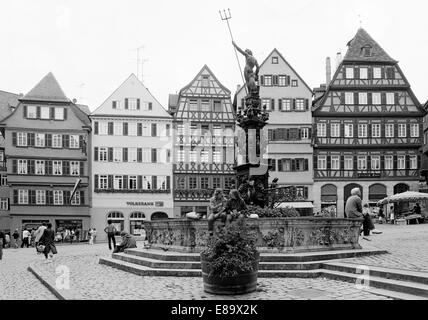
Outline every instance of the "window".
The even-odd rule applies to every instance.
[[[406,169],[405,158],[405,156],[403,155],[399,155],[401,156],[397,156],[397,169],[402,170]]]
[[[363,92],[360,92],[359,95],[359,104],[362,105],[367,105],[367,93]]]
[[[8,210],[8,198],[0,198],[0,210]]]
[[[114,109],[121,110],[122,108],[122,101],[118,100],[116,100],[112,101],[113,110]]]
[[[107,135],[108,133],[108,123],[106,122],[99,122],[99,135]]]
[[[216,112],[222,112],[223,110],[223,106],[221,101],[214,101],[213,104],[213,110]]]
[[[360,79],[368,79],[368,69],[366,68],[360,68]]]
[[[201,111],[208,112],[209,112],[211,108],[210,107],[210,101],[208,100],[202,100],[201,103]]]
[[[298,87],[298,80],[292,80],[291,84],[293,88],[294,87]]]
[[[119,136],[123,135],[123,123],[121,122],[114,122],[114,135],[118,135]]]
[[[64,108],[58,107],[54,108],[55,112],[54,111],[55,120],[64,120]]]
[[[142,105],[142,110],[145,111],[149,111],[150,108],[149,107],[151,103],[152,102],[143,102]]]
[[[344,170],[353,170],[353,156],[345,156],[344,159]]]
[[[353,105],[354,103],[354,94],[351,92],[346,92],[345,95],[345,104],[348,105]]]
[[[264,78],[264,85],[267,86],[272,86],[272,76],[270,75],[265,75]]]
[[[209,161],[209,151],[205,150],[202,150],[201,153],[201,157],[200,161],[203,163],[208,163]]]
[[[123,183],[123,176],[121,175],[115,175],[114,177],[113,184],[113,188],[117,190],[122,190],[124,188]]]
[[[17,135],[17,146],[25,146],[26,148],[27,144],[27,133],[22,132],[18,132]]]
[[[102,147],[100,148],[99,149],[99,158],[98,158],[100,162],[107,162],[108,160],[108,149],[106,147]]]
[[[376,79],[381,79],[381,68],[379,67],[374,67],[373,70],[373,78]]]
[[[36,160],[35,163],[35,174],[38,175],[45,175],[45,161],[41,160]]]
[[[128,162],[137,162],[138,158],[137,160],[137,148],[128,148]]]
[[[271,101],[271,99],[262,99],[262,106],[263,108],[266,107],[266,110],[271,110],[271,105],[270,107]]]
[[[151,136],[151,129],[150,124],[146,123],[143,123],[142,126],[142,136]]]
[[[394,105],[395,103],[395,94],[390,92],[386,93],[386,104],[389,105]]]
[[[71,161],[70,164],[70,175],[73,176],[79,176],[80,174],[80,162],[78,161]]]
[[[166,190],[167,188],[166,184],[167,178],[166,176],[157,176],[157,189],[160,190]]]
[[[143,189],[146,190],[151,190],[152,188],[152,177],[150,176],[143,176]]]
[[[326,123],[318,123],[317,126],[317,136],[320,137],[326,137]]]
[[[353,124],[345,124],[344,127],[345,131],[344,134],[345,138],[352,138],[353,136]]]
[[[278,57],[272,57],[272,64],[278,64]]]
[[[38,147],[45,147],[45,134],[36,133],[35,136],[35,146]]]
[[[282,86],[282,87],[286,86],[286,79],[287,79],[285,75],[279,75],[278,78],[278,86]]]
[[[37,117],[37,107],[35,106],[27,106],[27,118],[32,119],[36,119]]]
[[[99,189],[108,189],[108,176],[106,175],[100,175],[99,178],[99,183],[98,185]]]
[[[362,48],[362,52],[365,57],[369,57],[371,56],[372,48],[369,46],[364,47]]]
[[[393,170],[393,156],[392,156],[389,155],[384,157],[384,162],[385,170]]]
[[[221,188],[221,181],[220,177],[213,177],[213,189]]]
[[[45,205],[46,203],[46,191],[44,190],[36,190],[36,204],[39,205]]]
[[[179,150],[177,150],[177,161],[180,162],[184,162],[185,160],[185,153],[183,149]]]
[[[302,128],[301,131],[301,139],[309,139],[309,128]]]
[[[292,109],[292,100],[290,99],[282,99],[282,110],[285,111],[291,111]]]
[[[41,116],[40,114],[41,119],[50,119],[50,108],[48,107],[42,107],[40,108],[41,112]]]
[[[70,202],[72,206],[73,205],[80,205],[81,200],[80,199],[80,192],[76,192]]]
[[[62,161],[53,161],[53,175],[62,175]]]
[[[137,123],[133,122],[129,122],[131,123],[128,123],[128,135],[131,136],[137,136]]]
[[[411,157],[410,155],[410,168],[408,169],[414,170],[418,169],[418,160],[416,155],[412,155]]]
[[[113,148],[113,161],[116,162],[122,162],[123,160],[123,155],[122,153],[123,149],[121,148]]]
[[[79,144],[80,144],[79,141],[79,135],[71,135],[69,136],[70,144],[70,148],[74,149],[78,149],[80,147]]]
[[[63,205],[63,191],[61,190],[55,190],[53,191],[54,201],[54,205]]]
[[[18,162],[18,174],[26,174],[28,173],[27,160],[25,160],[19,159]]]
[[[128,101],[128,106],[129,110],[137,110],[137,99],[135,98],[129,98]]]
[[[416,138],[419,137],[419,124],[410,124],[410,135],[412,138]]]
[[[28,190],[24,190],[20,189],[19,191],[18,189],[18,204],[28,204]]]
[[[372,124],[372,138],[380,138],[381,136],[381,125],[379,124]]]
[[[398,124],[398,137],[406,137],[406,124]]]
[[[385,134],[386,138],[393,138],[394,136],[394,124],[386,124],[385,127]]]
[[[354,77],[354,68],[346,68],[346,78],[349,79],[353,79]]]
[[[128,182],[129,186],[128,188],[131,190],[136,190],[137,188],[137,176],[129,176]]]
[[[358,127],[358,137],[361,138],[367,138],[367,124],[359,124]]]
[[[189,152],[189,161],[192,162],[197,162],[197,152],[196,150],[192,150],[190,151]]]
[[[213,151],[213,162],[216,163],[222,163],[221,151]]]
[[[305,109],[305,100],[303,99],[296,99],[296,110],[299,111],[304,111]]]
[[[201,177],[201,184],[200,189],[209,189],[209,178],[207,177]]]
[[[327,167],[327,163],[326,156],[318,156],[318,161],[317,165],[319,170],[326,170]]]
[[[332,123],[331,126],[331,137],[340,137],[340,123]]]
[[[7,184],[7,175],[1,175],[0,180],[0,185],[3,186],[7,186],[8,182]]]
[[[195,177],[189,177],[189,189],[197,189],[197,178]]]
[[[62,135],[60,134],[53,134],[52,137],[52,147],[55,148],[62,148]]]
[[[367,168],[367,157],[365,156],[358,156],[357,161],[357,169],[360,170],[366,170]]]
[[[205,75],[203,76],[202,77],[202,87],[209,87],[209,76]]]
[[[371,159],[371,170],[380,170],[380,156],[372,156]]]
[[[340,156],[331,156],[331,170],[340,170]]]
[[[381,103],[381,94],[379,93],[372,93],[372,104],[375,105],[380,105]]]
[[[190,100],[189,103],[189,111],[198,111],[198,104],[197,100]]]

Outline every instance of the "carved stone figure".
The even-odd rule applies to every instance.
[[[234,46],[241,54],[245,56],[246,60],[246,65],[244,69],[244,76],[248,90],[248,94],[254,91],[257,91],[257,86],[256,81],[258,78],[259,69],[259,65],[257,61],[253,56],[251,50],[247,49],[245,51],[238,47],[234,41],[232,41],[232,42]],[[256,67],[255,73],[254,71],[254,67]]]

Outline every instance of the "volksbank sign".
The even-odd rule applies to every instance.
[[[142,202],[138,202],[130,201],[125,203],[129,206],[147,207],[162,207],[164,206],[164,202],[163,201],[149,202],[151,201],[146,202],[140,201]]]

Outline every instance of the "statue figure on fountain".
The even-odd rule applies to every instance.
[[[258,88],[256,82],[258,80],[259,66],[257,60],[253,57],[252,52],[251,50],[247,49],[245,51],[238,47],[234,41],[232,41],[232,42],[234,46],[241,54],[245,56],[246,60],[246,65],[244,69],[244,76],[248,90],[248,94],[257,91],[258,93]],[[254,67],[256,67],[256,71],[254,73]]]

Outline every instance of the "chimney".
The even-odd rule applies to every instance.
[[[337,69],[342,61],[342,56],[341,52],[337,52],[336,63],[336,69]]]
[[[326,60],[326,85],[330,85],[329,84],[331,81],[331,61],[330,57],[327,57]]]

